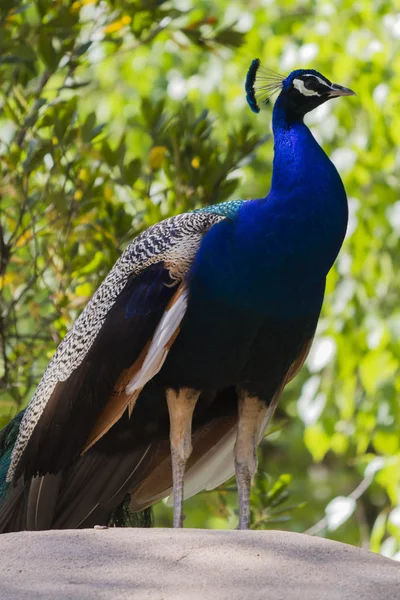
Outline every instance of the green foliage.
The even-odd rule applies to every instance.
[[[318,533],[398,557],[400,552],[399,333],[400,180],[398,172],[400,65],[398,18],[390,1],[359,2],[318,0],[271,2],[256,0],[249,9],[246,1],[141,0],[4,1],[0,8],[0,186],[1,208],[0,233],[0,337],[1,425],[26,405],[55,348],[128,241],[147,226],[169,215],[230,198],[260,197],[268,192],[271,171],[270,108],[255,117],[246,106],[242,82],[251,59],[258,55],[266,66],[281,72],[304,66],[315,67],[334,81],[354,88],[359,96],[328,103],[309,116],[308,123],[343,175],[350,202],[350,224],[346,244],[328,280],[326,299],[314,346],[305,368],[285,392],[278,417],[285,424],[269,436],[260,449],[260,473],[252,494],[253,524]],[[190,499],[185,507],[188,526],[236,527],[236,495],[228,487]],[[156,507],[156,525],[170,524],[171,510],[162,503]]]

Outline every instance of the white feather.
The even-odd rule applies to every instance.
[[[236,426],[229,432],[198,461],[189,469],[185,475],[184,486],[184,495],[185,499],[189,498],[204,490],[208,491],[217,487],[232,477],[235,471],[234,466],[234,455],[233,451],[236,438]],[[173,505],[173,494],[171,494],[166,502],[169,506]]]
[[[300,79],[294,79],[293,81],[293,85],[299,92],[305,96],[318,96],[319,98],[320,94],[316,91],[307,89],[305,86],[304,82]]]
[[[148,381],[154,377],[160,370],[167,356],[169,349],[167,345],[176,332],[183,317],[186,311],[188,298],[188,289],[183,287],[181,292],[177,291],[177,296],[175,301],[170,308],[165,311],[158,325],[154,334],[148,351],[141,368],[129,382],[126,387],[126,393],[131,394],[137,390],[142,389]]]

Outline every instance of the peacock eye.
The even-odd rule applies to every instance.
[[[304,81],[304,87],[309,90],[314,90],[314,82],[312,80],[308,79]]]

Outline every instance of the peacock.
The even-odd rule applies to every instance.
[[[326,277],[337,256],[345,236],[348,217],[346,192],[337,170],[303,121],[306,114],[334,97],[355,95],[350,89],[334,84],[316,70],[300,69],[285,76],[263,69],[257,58],[251,64],[246,81],[247,100],[254,113],[277,92],[272,118],[274,155],[270,193],[261,199],[229,201],[171,217],[147,229],[130,243],[58,347],[23,415],[16,421],[6,465],[8,470],[0,510],[0,531],[91,527],[109,523],[112,514],[130,495],[130,511],[142,511],[160,499],[171,496],[174,528],[184,526],[183,499],[218,486],[236,474],[239,502],[239,530],[250,527],[250,485],[257,468],[257,450],[286,384],[298,374],[310,349],[323,302]]]

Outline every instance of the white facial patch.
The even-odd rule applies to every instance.
[[[299,79],[294,79],[293,81],[293,85],[299,92],[305,96],[320,96],[320,95],[317,91],[311,90],[306,88],[303,80]]]
[[[317,80],[320,84],[326,87],[329,87],[326,81],[325,81],[316,75],[314,74],[309,73],[305,73],[304,72],[303,77],[312,77]]]

